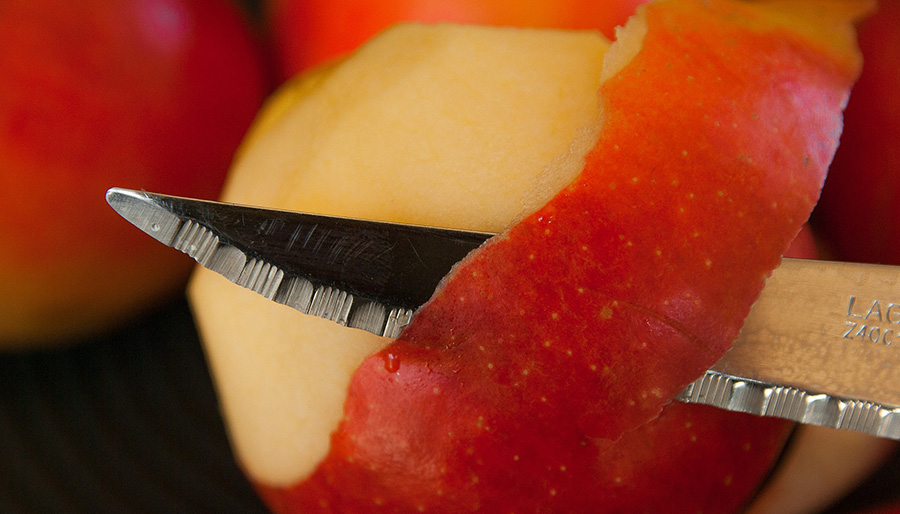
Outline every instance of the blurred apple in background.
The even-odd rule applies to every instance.
[[[262,5],[272,35],[277,63],[282,78],[287,78],[302,70],[351,51],[376,34],[399,21],[450,22],[523,27],[581,29],[599,30],[608,38],[614,38],[614,27],[624,24],[637,7],[649,0],[541,0],[528,2],[511,0],[348,0],[337,2],[326,0],[269,0]]]
[[[897,221],[897,213],[900,208],[900,0],[882,0],[875,14],[864,22],[859,29],[859,43],[864,55],[863,73],[854,88],[845,113],[845,126],[840,146],[830,170],[815,218],[823,230],[823,235],[832,246],[838,260],[900,264],[900,225]]]
[[[115,185],[209,198],[217,196],[234,152],[269,88],[258,45],[242,13],[228,0],[82,0],[74,3],[51,0],[3,0],[0,4],[0,285],[0,348],[22,348],[74,340],[106,330],[182,289],[193,261],[163,247],[125,223],[104,203],[104,190]]]

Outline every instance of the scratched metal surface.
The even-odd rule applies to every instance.
[[[267,512],[233,461],[200,344],[186,303],[180,299],[113,336],[54,351],[0,356],[0,512],[77,514],[102,512],[157,513],[223,513],[260,514]],[[826,514],[844,514],[897,497],[897,486],[900,482],[900,458],[890,461],[863,486]]]

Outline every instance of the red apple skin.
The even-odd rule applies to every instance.
[[[403,21],[470,23],[488,25],[599,30],[610,39],[614,38],[614,27],[624,24],[637,7],[649,0],[542,0],[527,2],[511,0],[497,1],[483,0],[353,0],[338,2],[324,0],[270,0],[263,5],[271,31],[281,78],[287,78],[309,67],[334,58],[351,51],[376,34],[393,24]]]
[[[67,341],[102,332],[182,288],[191,267],[190,260],[172,253],[119,218],[104,202],[104,192],[108,187],[121,186],[206,198],[217,197],[234,152],[270,87],[259,49],[245,19],[228,0],[87,0],[69,3],[52,0],[3,0],[0,4],[0,278],[0,347],[23,347]]]
[[[876,13],[861,24],[859,31],[859,42],[864,58],[863,70],[846,108],[841,144],[830,170],[816,214],[816,222],[821,224],[824,236],[833,247],[836,258],[849,261],[900,264],[900,225],[895,221],[900,202],[900,145],[897,138],[900,133],[900,24],[900,0],[881,0]]]
[[[434,462],[398,463],[396,472],[388,482],[378,471],[369,471],[366,466],[378,466],[387,455],[372,455],[371,461],[329,462],[320,475],[340,476],[353,484],[352,491],[342,491],[324,481],[286,489],[256,484],[256,489],[271,510],[276,513],[351,512],[534,512],[534,505],[553,505],[553,512],[607,512],[626,513],[737,512],[774,465],[792,425],[782,420],[723,411],[712,407],[672,403],[652,422],[626,434],[614,445],[586,438],[577,443],[588,463],[573,464],[565,440],[557,447],[541,436],[512,454],[503,443],[458,448],[460,462],[477,453],[477,470],[468,476],[440,477]],[[541,477],[520,497],[509,498],[505,487],[520,488],[518,473],[533,473],[539,464]],[[420,484],[427,481],[433,488],[410,504],[410,483]],[[595,508],[571,499],[584,495],[587,490],[596,502]],[[494,484],[489,493],[477,491],[480,481]],[[496,428],[488,425],[478,426],[477,417],[471,426],[473,432]],[[545,460],[556,461],[552,467],[537,463]],[[446,434],[436,433],[432,435],[439,440]],[[443,428],[439,423],[434,428],[437,433]],[[436,411],[435,416],[447,415]]]
[[[840,133],[840,112],[860,65],[853,48],[829,48],[827,32],[814,43],[759,35],[753,28],[770,26],[733,2],[659,2],[647,7],[648,31],[642,52],[600,88],[605,122],[581,177],[546,205],[461,263],[398,341],[364,362],[353,378],[342,424],[333,436],[330,454],[308,480],[286,489],[260,487],[263,496],[279,512],[430,512],[729,512],[741,505],[768,469],[789,425],[777,420],[750,418],[721,430],[715,417],[736,415],[671,403],[674,396],[727,350],[765,281],[813,208]],[[691,431],[700,428],[713,433],[705,450]],[[693,53],[699,48],[718,48],[723,53],[710,60]],[[709,5],[715,20],[753,20],[723,27],[706,17]],[[672,76],[685,78],[684,89],[664,86]],[[666,91],[666,95],[638,94],[639,83],[649,91]],[[729,78],[756,76],[760,85]],[[691,417],[710,414],[698,428]],[[678,137],[688,125],[701,131]],[[718,462],[719,450],[734,462]]]

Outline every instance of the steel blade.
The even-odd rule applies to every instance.
[[[354,219],[279,211],[114,188],[107,191],[107,201],[120,215],[160,242],[188,254],[205,267],[278,303],[349,326],[394,338],[408,322],[413,310],[425,302],[452,266],[489,238],[490,234],[454,231],[398,224],[372,223]]]

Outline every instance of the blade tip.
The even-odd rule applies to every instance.
[[[142,196],[138,191],[120,187],[111,187],[106,191],[105,198],[108,204],[115,207],[115,204],[119,204],[127,198],[136,198]]]

